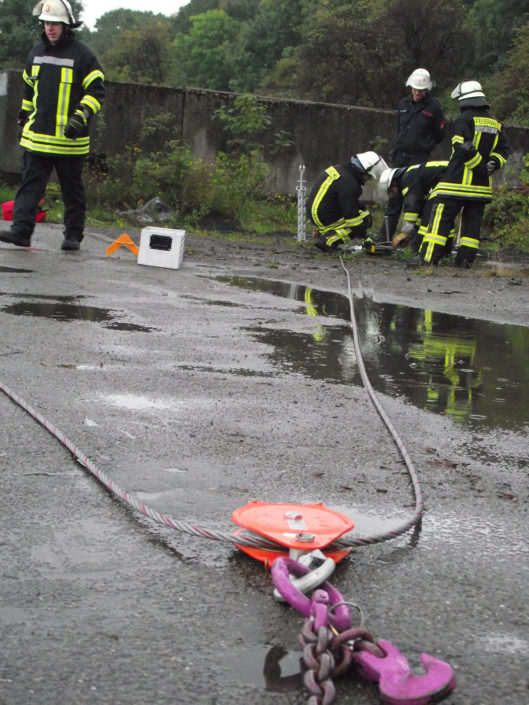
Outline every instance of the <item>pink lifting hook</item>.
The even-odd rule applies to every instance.
[[[413,675],[406,659],[391,642],[382,639],[375,643],[384,654],[380,657],[368,650],[355,650],[352,655],[353,662],[360,676],[372,681],[377,681],[383,701],[392,705],[429,705],[444,698],[454,689],[456,681],[455,673],[450,665],[425,653],[420,654],[421,661],[425,671],[424,675]]]

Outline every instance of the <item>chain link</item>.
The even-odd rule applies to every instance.
[[[332,640],[332,633],[328,627],[320,626],[315,633],[314,628],[314,619],[309,617],[305,621],[298,640],[303,650],[302,659],[307,669],[303,678],[304,685],[310,695],[306,705],[330,705],[335,701],[336,692],[332,677],[335,666],[335,659],[329,647]]]

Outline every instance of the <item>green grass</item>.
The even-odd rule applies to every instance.
[[[215,227],[215,217],[195,221],[190,215],[183,219],[178,216],[164,223],[165,227],[182,227],[198,235],[211,235],[240,242],[269,243],[271,237],[278,236],[290,236],[294,245],[297,232],[297,199],[280,196],[270,196],[257,200],[250,200],[239,223],[225,222],[222,228]],[[487,207],[483,223],[481,250],[494,251],[505,249],[529,254],[529,224],[527,195],[503,190],[497,194],[491,205]],[[98,227],[143,227],[143,225],[118,215],[117,208],[100,202],[90,203],[90,192],[88,191],[87,225]],[[46,223],[63,223],[63,207],[58,182],[49,182],[45,194],[46,206],[50,209],[47,214]],[[369,233],[376,236],[383,223],[384,211],[376,204],[369,204],[374,219]],[[0,184],[0,203],[14,199],[18,187]],[[310,239],[311,224],[306,222],[307,239]]]

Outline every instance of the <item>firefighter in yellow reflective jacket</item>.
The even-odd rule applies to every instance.
[[[77,40],[72,30],[82,23],[75,20],[68,0],[43,0],[36,5],[33,12],[43,24],[42,40],[30,51],[23,75],[25,85],[21,108],[18,114],[18,123],[22,127],[21,146],[24,150],[22,182],[15,198],[13,213],[13,224],[9,232],[0,233],[0,240],[22,247],[30,246],[38,204],[43,195],[51,172],[55,168],[59,180],[64,207],[64,239],[61,248],[65,250],[78,250],[83,237],[86,206],[82,177],[83,159],[89,151],[89,138],[88,125],[91,118],[100,111],[105,94],[103,73],[100,64],[89,48]]]
[[[460,82],[450,96],[458,100],[461,112],[455,120],[451,156],[445,172],[432,191],[430,197],[433,201],[429,223],[420,250],[420,258],[427,264],[438,264],[457,215],[461,210],[461,235],[455,259],[456,266],[470,267],[474,261],[479,247],[482,220],[485,206],[492,199],[492,174],[505,165],[508,154],[508,146],[502,131],[502,126],[488,111],[489,106],[480,83],[474,80]]]
[[[336,250],[339,245],[349,243],[351,238],[364,238],[372,221],[371,213],[359,201],[364,183],[373,178],[377,179],[387,166],[383,159],[374,152],[366,152],[352,156],[348,162],[327,168],[317,178],[309,194],[307,201],[307,211],[310,219],[316,227],[318,234],[314,245],[326,252]]]
[[[388,169],[381,175],[378,186],[382,198],[385,190],[389,194],[397,194],[402,204],[403,218],[400,233],[395,236],[392,241],[393,247],[401,247],[410,243],[412,252],[416,253],[419,249],[424,234],[427,229],[431,207],[429,195],[434,186],[443,175],[448,163],[447,161],[430,161],[405,167]]]

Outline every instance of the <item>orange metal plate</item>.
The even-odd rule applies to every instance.
[[[241,527],[248,529],[268,538],[286,547],[304,551],[323,548],[354,527],[354,523],[349,517],[328,508],[322,503],[299,504],[287,503],[268,503],[255,500],[249,501],[246,506],[236,509],[232,514],[232,520]],[[312,541],[302,541],[295,537],[310,534],[314,537]]]
[[[269,570],[277,557],[288,557],[289,553],[286,551],[283,552],[257,548],[234,544],[236,548],[244,552],[251,557],[264,563],[264,567]],[[336,564],[339,562],[352,552],[353,548],[351,547],[331,551],[323,549],[324,555],[333,559]],[[233,532],[236,534],[241,531],[240,529]]]

